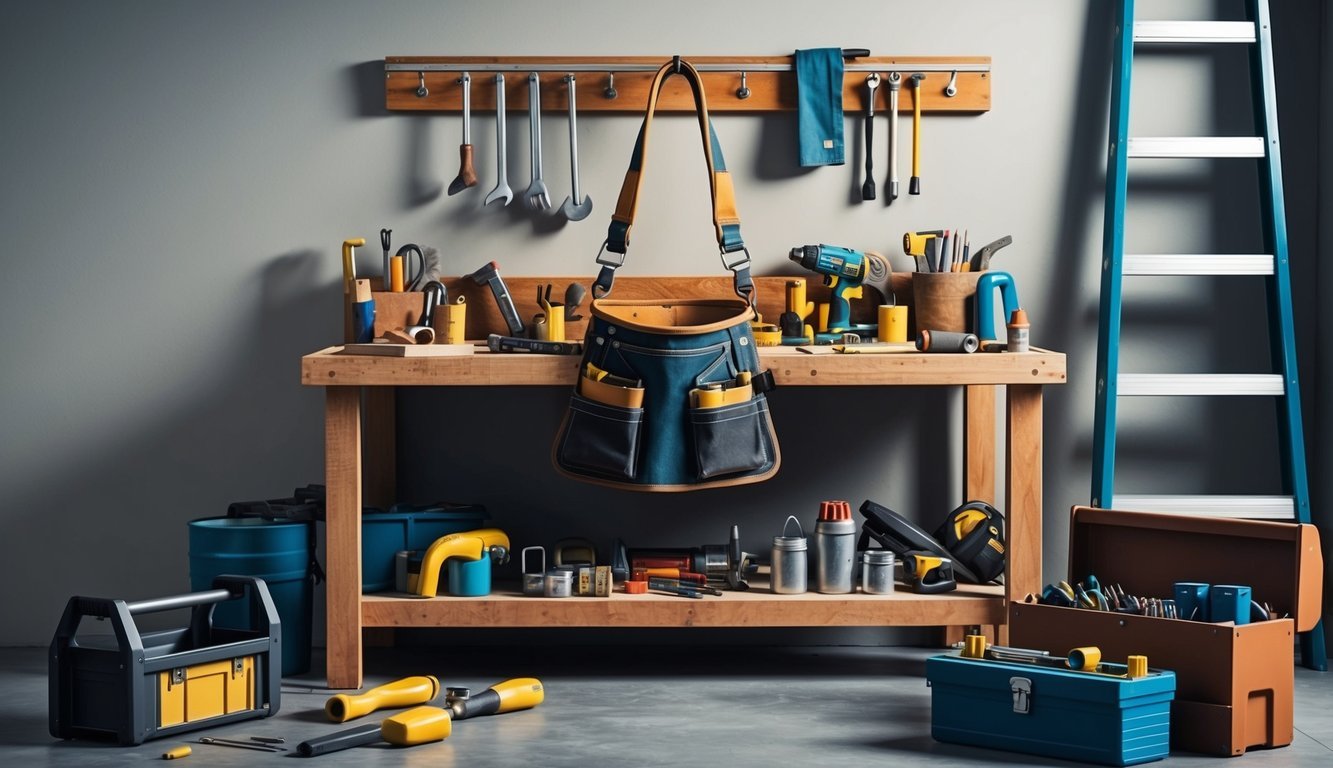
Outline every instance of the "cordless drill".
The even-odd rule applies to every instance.
[[[824,276],[824,284],[831,289],[830,307],[827,325],[817,337],[818,341],[827,343],[841,340],[841,334],[845,332],[874,333],[875,325],[851,324],[849,298],[862,298],[862,287],[869,271],[869,260],[864,252],[844,247],[820,244],[791,248],[789,258],[806,269]]]

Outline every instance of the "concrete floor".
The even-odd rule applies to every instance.
[[[368,685],[410,674],[436,674],[445,685],[467,685],[475,691],[508,677],[537,676],[546,684],[546,702],[536,710],[459,722],[448,741],[414,748],[364,747],[318,758],[320,766],[417,766],[433,768],[530,765],[557,768],[564,766],[856,766],[904,764],[937,766],[992,765],[1076,765],[1057,760],[937,743],[930,738],[930,694],[924,682],[924,660],[935,651],[911,648],[746,648],[742,647],[578,648],[540,646],[524,648],[419,648],[370,650],[366,662]],[[0,657],[0,766],[130,766],[158,758],[164,749],[198,739],[199,732],[132,748],[53,740],[47,733],[46,661],[44,649],[4,649]],[[1333,675],[1297,668],[1295,738],[1290,747],[1250,751],[1237,766],[1330,766],[1333,756]],[[288,746],[337,729],[323,719],[322,706],[328,694],[319,678],[286,680],[278,716],[206,731],[209,735],[244,739],[252,735],[285,737]],[[282,755],[195,744],[185,768],[274,764]],[[1223,765],[1223,760],[1179,753],[1160,765],[1180,766]]]

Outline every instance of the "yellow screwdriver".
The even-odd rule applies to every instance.
[[[311,757],[382,741],[399,746],[412,746],[443,740],[451,734],[452,721],[533,708],[544,701],[544,687],[536,678],[515,678],[500,683],[475,696],[469,696],[465,690],[451,689],[447,708],[420,706],[387,718],[378,725],[364,725],[303,742],[296,747],[299,755]]]
[[[432,676],[413,676],[394,681],[356,695],[338,694],[326,700],[325,714],[331,722],[340,723],[366,715],[378,710],[427,704],[438,694],[440,687],[438,679]]]

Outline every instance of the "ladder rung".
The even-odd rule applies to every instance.
[[[1117,381],[1117,394],[1123,396],[1280,396],[1285,394],[1282,376],[1277,374],[1120,374]]]
[[[1256,40],[1254,23],[1245,21],[1137,21],[1134,25],[1134,43],[1252,43]]]
[[[1122,273],[1127,275],[1273,275],[1273,257],[1269,254],[1125,254]]]
[[[1115,494],[1113,498],[1113,508],[1118,510],[1234,518],[1252,518],[1286,520],[1295,520],[1293,499],[1289,496],[1198,496],[1176,495],[1129,495]]]
[[[1264,156],[1264,139],[1260,137],[1237,136],[1233,137],[1144,137],[1128,139],[1127,156],[1133,158],[1260,158]]]

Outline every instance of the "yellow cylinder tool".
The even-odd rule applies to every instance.
[[[178,759],[190,756],[192,753],[192,748],[187,745],[183,745],[170,749],[162,754],[162,759],[167,760],[174,759]]]
[[[381,709],[406,707],[429,703],[440,692],[439,680],[433,676],[413,676],[394,681],[359,694],[337,694],[326,700],[325,713],[330,721],[340,723],[366,715]]]
[[[1070,650],[1067,656],[1067,664],[1070,669],[1081,671],[1096,671],[1101,659],[1101,650],[1097,647],[1081,647]]]
[[[493,549],[500,565],[507,562],[511,543],[506,533],[498,529],[479,529],[471,531],[450,534],[436,540],[427,550],[422,560],[420,573],[415,577],[415,584],[410,574],[408,587],[412,595],[420,597],[436,597],[439,586],[439,573],[446,560],[454,557],[475,561],[492,554]]]

